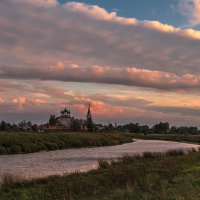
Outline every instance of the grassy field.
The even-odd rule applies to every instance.
[[[6,132],[4,133],[0,133],[0,154],[8,154],[25,153],[29,153],[36,152],[44,150],[54,150],[70,148],[89,147],[96,147],[101,146],[116,145],[125,143],[132,142],[132,136],[129,136],[121,134],[107,134],[85,133],[73,133],[69,134],[59,133],[11,133]]]
[[[76,173],[65,176],[54,176],[42,179],[27,181],[22,181],[18,183],[14,183],[11,178],[5,176],[5,183],[3,187],[0,191],[0,199],[3,200],[200,200],[200,152],[195,152],[195,150],[191,150],[190,154],[184,155],[183,151],[171,151],[165,154],[153,153],[146,153],[142,156],[132,157],[124,157],[116,161],[111,162],[103,161],[99,161],[99,169],[84,173]]]
[[[147,135],[143,134],[139,134],[140,133],[136,134],[129,134],[133,136],[133,138],[138,139],[155,140],[164,140],[169,141],[184,142],[200,144],[200,135],[196,135],[182,134],[145,134]]]

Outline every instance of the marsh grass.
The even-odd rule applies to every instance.
[[[4,188],[9,187],[15,184],[17,184],[21,182],[25,181],[25,177],[21,175],[17,174],[9,173],[11,172],[8,172],[4,173],[1,177],[2,182],[1,187]]]
[[[130,200],[139,200],[143,199],[150,200],[176,200],[180,199],[189,200],[196,200],[200,199],[200,153],[198,149],[191,149],[187,151],[174,150],[163,153],[145,153],[142,155],[131,156],[125,155],[124,157],[113,160],[99,160],[98,170],[92,170],[86,173],[81,173],[77,172],[64,176],[52,176],[45,178],[27,181],[12,182],[14,180],[7,175],[6,182],[0,192],[0,199],[3,200],[101,200]]]
[[[145,134],[139,133],[137,134],[128,134],[133,136],[133,138],[138,139],[155,140],[164,140],[168,141],[183,142],[193,143],[200,144],[200,134],[196,135],[186,134]]]
[[[132,136],[128,136],[123,134],[108,134],[86,133],[66,133],[68,134],[62,133],[20,133],[7,132],[3,133],[0,133],[0,155],[6,154],[29,153],[34,153],[32,152],[55,150],[71,148],[90,147],[97,147],[102,146],[117,145],[125,143],[132,142]]]

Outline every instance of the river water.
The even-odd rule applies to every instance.
[[[171,142],[166,141],[146,140],[136,140],[135,142],[127,144],[115,146],[104,147],[90,148],[72,149],[52,151],[46,152],[42,152],[27,154],[5,155],[0,156],[0,182],[3,174],[8,173],[20,176],[24,178],[31,178],[44,177],[49,175],[69,173],[75,171],[86,171],[97,167],[97,161],[100,159],[107,159],[112,158],[112,159],[120,157],[124,155],[129,155],[140,154],[144,152],[165,152],[169,150],[176,149],[199,148],[199,145],[183,143]]]

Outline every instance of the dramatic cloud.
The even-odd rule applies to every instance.
[[[134,18],[126,18],[117,16],[116,12],[108,12],[100,7],[74,2],[62,4],[55,0],[37,0],[33,1],[21,0],[0,0],[0,7],[0,112],[0,118],[7,120],[21,119],[20,115],[30,120],[42,121],[47,120],[49,115],[53,113],[57,114],[61,108],[67,105],[74,115],[78,117],[85,117],[87,106],[90,101],[95,120],[102,122],[114,122],[109,120],[115,120],[122,122],[136,121],[151,124],[160,121],[183,123],[191,122],[198,125],[199,96],[195,96],[196,100],[190,101],[200,90],[200,61],[199,57],[200,47],[200,32],[192,29],[181,29],[155,21],[140,21]],[[179,8],[184,13],[188,10],[190,23],[198,24],[198,9],[199,1],[194,0],[192,5],[184,1],[180,2]],[[126,87],[127,92],[120,89],[113,90],[117,87]],[[82,83],[76,87],[68,82]],[[137,87],[143,87],[142,91],[136,93]],[[98,91],[100,84],[105,90]],[[181,96],[174,93],[181,91]],[[192,95],[186,98],[187,93]],[[172,91],[174,96],[170,96]],[[148,89],[146,93],[144,88]]]
[[[200,75],[186,74],[181,75],[177,75],[173,73],[159,71],[155,71],[135,68],[118,68],[97,66],[97,65],[90,67],[84,67],[76,65],[66,66],[61,62],[59,62],[53,67],[38,68],[16,67],[9,67],[11,66],[2,67],[0,78],[30,79],[51,80],[61,81],[79,82],[107,83],[108,84],[118,84],[130,86],[136,86],[166,90],[188,90],[192,91],[200,88]]]
[[[166,97],[162,94],[158,96],[148,97],[151,92],[147,92],[142,98],[140,94],[128,92],[122,90],[109,92],[101,92],[101,91],[89,93],[85,92],[74,91],[70,89],[70,86],[60,87],[59,82],[45,81],[32,81],[0,80],[1,86],[7,89],[0,92],[0,118],[12,122],[18,122],[24,119],[39,123],[48,121],[50,114],[54,114],[59,115],[59,111],[66,106],[71,110],[72,115],[78,118],[85,118],[89,101],[92,107],[92,112],[95,122],[109,123],[113,123],[116,121],[119,123],[138,122],[144,124],[146,123],[151,125],[159,121],[168,121],[175,125],[195,125],[199,123],[199,113],[200,105],[198,97],[191,100],[184,94],[185,99],[181,96]]]
[[[32,1],[18,0],[13,1],[9,0],[4,0],[0,2],[0,23],[1,27],[0,32],[0,77],[5,78],[28,79],[53,80],[83,82],[93,82],[115,84],[120,84],[173,90],[180,89],[192,89],[199,88],[199,70],[200,32],[191,29],[183,30],[154,21],[138,21],[138,19],[118,17],[115,12],[108,13],[107,11],[97,6],[92,6],[81,3],[67,3],[63,5],[59,4],[56,0],[51,0],[47,1],[43,0]]]

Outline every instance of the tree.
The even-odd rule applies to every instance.
[[[18,125],[22,130],[24,126],[25,127],[27,124],[25,120],[21,121]]]
[[[49,125],[51,126],[55,126],[57,121],[55,115],[51,115],[49,121]]]
[[[160,122],[159,124],[155,124],[153,127],[153,129],[155,132],[156,133],[165,133],[169,132],[169,124],[167,121],[166,123]]]
[[[125,130],[127,130],[131,133],[140,133],[141,132],[141,128],[143,128],[138,124],[140,123],[133,124],[135,123],[129,123],[131,124],[124,125],[123,128]]]
[[[173,133],[177,133],[177,127],[176,126],[172,126],[170,129],[170,132]]]
[[[81,121],[77,119],[74,119],[72,125],[72,129],[76,131],[77,131],[81,129]]]
[[[188,129],[188,133],[193,134],[198,134],[199,132],[197,127],[189,127]]]
[[[140,132],[140,128],[139,123],[133,124],[135,123],[131,123],[129,126],[129,131],[132,133],[139,133]]]
[[[38,129],[38,128],[37,124],[33,124],[31,127],[33,131],[37,131]]]
[[[32,122],[30,121],[28,121],[27,124],[29,127],[32,127]]]
[[[6,129],[6,125],[5,121],[2,121],[0,126],[0,130],[3,131],[7,130]]]
[[[176,131],[176,133],[181,134],[198,134],[199,132],[198,128],[196,127],[178,127]]]
[[[142,125],[144,126],[140,126],[140,133],[149,133],[150,131],[149,126],[147,125]]]

